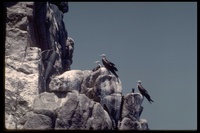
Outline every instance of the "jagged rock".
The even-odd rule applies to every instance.
[[[96,80],[95,84],[94,89],[96,95],[100,95],[101,98],[105,97],[107,95],[114,94],[112,93],[117,93],[122,94],[122,91],[121,82],[118,82],[116,77],[113,75],[99,75],[99,76]]]
[[[67,93],[67,95],[61,98],[57,97],[57,95],[53,93],[48,93],[46,92],[42,93],[35,99],[34,104],[34,111],[28,113],[24,116],[24,120],[23,121],[24,125],[23,129],[58,129],[74,129],[72,130],[81,129],[91,129],[95,130],[102,129],[112,129],[112,123],[110,118],[108,114],[99,103],[93,101],[83,94],[78,93],[76,90]],[[44,121],[41,120],[44,119]],[[36,122],[39,121],[38,123]]]
[[[49,92],[49,88],[48,85],[51,79],[49,78],[51,77],[55,77],[55,76],[60,74],[59,71],[61,69],[62,69],[59,62],[58,63],[59,57],[58,52],[57,54],[54,50],[50,49],[52,50],[45,50],[42,52],[41,53],[41,59],[39,65],[40,76],[38,77],[40,78],[39,81],[39,93],[45,92]]]
[[[149,130],[147,120],[145,119],[140,119],[140,121],[139,121],[141,125],[142,130]]]
[[[93,108],[93,113],[92,111],[93,116],[90,118],[88,123],[87,124],[91,125],[89,129],[96,130],[106,130],[104,129],[108,130],[113,129],[112,124],[112,122],[108,114],[107,113],[99,103],[96,103]]]
[[[34,109],[30,114],[26,115],[24,119],[25,119],[25,123],[23,128],[26,129],[54,129],[55,125],[55,121],[57,116],[57,114],[56,110],[63,106],[63,104],[69,99],[65,97],[61,98],[57,97],[58,96],[53,93],[43,92],[45,93],[38,94],[40,95],[36,97],[34,101],[34,106],[33,104]],[[40,126],[35,126],[38,124],[34,125],[34,124],[38,122],[36,121],[40,121]],[[40,119],[44,119],[44,123],[42,120]],[[37,118],[34,118],[35,117]]]
[[[95,102],[91,100],[83,94],[79,94],[78,92],[74,91],[72,91],[76,93],[70,93],[68,99],[68,100],[60,110],[58,110],[58,116],[56,120],[55,130],[56,129],[91,129],[95,130],[102,129],[110,129],[112,128],[111,123],[111,121],[107,113],[100,105],[100,104]]]
[[[145,119],[141,120],[140,118],[141,112],[142,114],[143,107],[141,105],[143,101],[143,96],[139,93],[127,93],[123,98],[123,104],[121,118],[122,119],[121,123],[119,127],[120,130],[127,129],[144,130],[146,130],[146,126],[144,126],[142,127],[143,124]],[[140,122],[141,121],[143,122]]]
[[[15,118],[15,127],[21,128],[20,124],[17,123],[18,121],[26,112],[31,110],[34,98],[35,98],[38,93],[38,77],[37,60],[31,61],[26,61],[26,57],[23,62],[17,61],[12,59],[8,56],[5,61],[6,65],[5,72],[6,73],[5,78],[5,87],[6,85],[5,92],[5,104],[6,108],[5,112],[6,116],[9,116],[10,118]],[[6,128],[10,128],[9,122],[7,122],[11,119],[7,119],[7,117],[6,118]]]
[[[72,119],[75,113],[75,111],[77,107],[79,101],[78,98],[77,93],[69,93],[68,95],[68,99],[64,105],[58,110],[58,116],[56,120],[55,129],[69,129],[71,127],[72,123]]]
[[[5,113],[5,118],[6,122],[5,120],[5,125],[7,129],[16,129],[17,127],[16,126],[16,122],[17,124],[15,116],[12,114]]]
[[[101,104],[108,113],[110,116],[112,120],[113,118],[113,123],[112,123],[114,128],[117,128],[118,122],[121,114],[120,110],[121,112],[121,106],[122,100],[121,102],[122,95],[120,94],[110,94],[112,95],[108,95],[103,98],[101,102]]]
[[[91,70],[85,71],[83,71],[85,76],[84,77],[83,82],[81,86],[81,93],[82,93],[89,97],[90,98],[96,100],[94,101],[99,101],[99,98],[95,96],[94,90],[94,86],[97,78],[98,78],[99,75],[108,75],[109,73],[108,69],[107,71],[103,66],[102,68],[97,70],[98,71],[92,72]]]
[[[127,117],[131,118],[132,120],[133,118],[133,117],[137,119],[139,119],[141,113],[140,113],[142,109],[142,108],[141,104],[143,100],[143,96],[139,93],[129,93],[124,96],[124,100],[122,112],[122,118]]]
[[[78,130],[76,129],[83,130],[95,130],[110,129],[114,129],[118,128],[120,130],[148,130],[148,125],[146,119],[139,119],[142,109],[141,102],[143,99],[140,93],[130,93],[124,96],[122,103],[118,104],[122,99],[120,94],[114,93],[110,95],[105,96],[101,103],[93,101],[93,99],[90,99],[84,94],[79,93],[77,90],[72,90],[69,92],[65,92],[66,95],[64,95],[61,97],[55,93],[49,93],[45,92],[40,94],[34,101],[34,109],[33,111],[34,115],[26,116],[26,121],[24,125],[24,129],[29,129],[30,123],[34,123],[44,117],[46,124],[41,123],[42,126],[34,127],[34,129],[44,129],[48,126],[48,129],[57,129],[55,130],[63,129]],[[35,116],[35,119],[31,119],[28,117],[32,117]],[[122,113],[120,112],[122,108]],[[121,120],[119,119],[121,115]],[[123,104],[123,106],[120,105]]]
[[[40,114],[36,114],[32,112],[28,112],[26,118],[27,116],[27,119],[23,127],[23,129],[53,129],[53,120],[49,117],[45,115]]]
[[[83,82],[81,86],[81,93],[83,93],[90,98],[95,100],[96,101],[100,102],[100,96],[99,98],[100,90],[99,91],[97,87],[95,91],[95,85],[97,84],[97,78],[100,76],[107,76],[111,73],[104,67],[102,67],[96,71],[92,72],[91,70],[87,70],[83,71],[84,73],[84,77]],[[113,88],[111,93],[110,91],[110,94],[113,93]],[[98,81],[98,82],[102,82],[100,81]],[[98,83],[98,85],[99,84],[101,83]],[[109,90],[108,87],[107,89]]]
[[[89,88],[94,86],[97,78],[101,75],[109,75],[110,74],[108,70],[104,67],[102,67],[96,71],[91,73],[91,77],[90,78],[88,86],[87,83],[86,84],[87,86],[85,86]]]
[[[19,3],[13,2],[11,2],[6,3],[6,6],[10,8],[7,8],[7,16],[6,23],[9,29],[10,28],[17,28],[22,30],[26,30],[26,18],[27,20],[26,15],[26,3],[24,2],[17,2]]]
[[[43,92],[45,93],[42,93],[38,96],[35,98],[33,108],[34,106],[34,111],[37,110],[37,111],[39,110],[43,110],[43,109],[52,111],[53,112],[58,108],[62,106],[66,99],[61,99],[58,97],[53,93]]]
[[[121,127],[120,125],[119,130],[149,130],[147,122],[145,119],[141,119],[138,121],[135,119],[131,119],[127,117],[125,117],[121,122]]]
[[[107,75],[99,75],[97,79],[95,80],[94,93],[95,96],[93,97],[96,97],[97,101],[99,101],[103,107],[107,110],[110,116],[114,121],[113,124],[114,128],[116,128],[118,124],[118,122],[120,115],[120,111],[122,100],[122,90],[121,81],[117,79],[114,75],[109,75],[105,74]],[[102,72],[102,68],[100,68],[101,70]]]
[[[5,124],[6,128],[22,128],[18,122],[19,119],[28,111],[30,111],[35,97],[38,93],[38,64],[40,48],[32,47],[27,48],[27,32],[25,27],[27,26],[26,17],[26,3],[20,2],[17,3],[13,3],[7,7],[7,12],[6,31],[5,54],[5,93],[5,99],[6,109],[5,116],[6,120]]]
[[[69,70],[70,70],[70,66],[72,63],[72,59],[73,52],[68,45],[67,41],[68,37],[68,34],[65,28],[65,25],[63,21],[63,12],[60,12],[60,11],[57,6],[48,2],[35,2],[35,11],[34,16],[35,20],[30,19],[30,23],[36,23],[33,25],[29,25],[30,28],[34,33],[35,38],[37,46],[41,48],[42,52],[42,57],[40,65],[41,70],[40,73],[40,82],[41,80],[39,92],[43,92],[48,91],[49,93],[49,84],[51,79],[49,78],[52,78],[63,73],[64,71]],[[30,40],[31,40],[35,41],[32,39],[30,36]],[[73,46],[74,48],[74,43]],[[69,53],[70,50],[70,55]]]
[[[23,116],[28,111],[32,110],[33,101],[38,94],[44,91],[48,91],[48,84],[51,76],[55,76],[61,74],[66,68],[71,66],[63,66],[62,58],[69,58],[61,56],[69,49],[66,49],[66,41],[68,37],[63,20],[63,12],[60,11],[56,5],[51,4],[47,2],[5,2],[4,4],[6,11],[6,19],[5,57],[5,102],[6,106],[5,113],[5,127],[11,129],[21,129],[22,127],[20,123],[18,123]],[[58,56],[53,63],[53,69],[46,69],[48,68],[41,69],[45,60],[43,60],[41,52],[47,49],[52,49]],[[49,71],[54,72],[49,74]],[[44,78],[43,75],[48,75]],[[42,80],[46,78],[48,80]],[[51,67],[45,66],[49,68]]]
[[[5,55],[6,57],[9,56],[9,58],[17,61],[22,61],[23,58],[24,60],[26,46],[27,42],[27,31],[25,31],[15,28],[6,28],[6,40],[5,51]]]
[[[104,67],[94,72],[90,70],[71,70],[71,67],[74,48],[74,40],[68,36],[63,19],[63,13],[68,12],[68,2],[6,2],[4,5],[6,9],[6,27],[5,50],[5,127],[8,129],[49,129],[96,130],[101,130],[105,129],[112,130],[128,130],[132,129],[139,130],[149,130],[146,119],[139,119],[143,109],[141,105],[143,99],[139,93],[129,93],[122,97],[122,87],[120,79],[118,79]]]

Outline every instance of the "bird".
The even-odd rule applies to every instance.
[[[102,56],[102,62],[106,69],[107,69],[113,73],[117,78],[117,80],[119,76],[117,75],[115,71],[119,71],[118,70],[115,66],[115,64],[111,62],[106,59],[106,55],[104,54],[100,55]]]
[[[146,99],[151,103],[152,102],[154,102],[151,98],[146,89],[142,86],[141,81],[142,80],[138,80],[137,83],[137,85],[138,89],[143,96],[147,98]]]
[[[135,89],[136,88],[132,88],[132,93],[134,93]]]
[[[101,65],[99,61],[95,61],[94,63],[98,64],[96,65],[98,66],[91,70],[94,71],[92,72],[97,71],[100,67],[101,69]]]

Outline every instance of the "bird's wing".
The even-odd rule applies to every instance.
[[[144,88],[143,88],[145,93],[148,94],[148,91]]]
[[[141,94],[147,98],[147,99],[150,103],[153,102],[154,102],[151,98],[149,94],[148,95],[148,91],[141,85],[138,85],[138,88]]]
[[[111,68],[115,71],[119,71],[118,70],[115,66],[115,64],[111,62],[104,58],[103,60],[102,58],[102,62],[104,65],[105,66],[109,68]]]
[[[144,94],[148,94],[147,90],[141,85],[138,85],[138,88],[141,94],[144,95]]]
[[[118,70],[115,65],[115,64],[107,60],[107,61],[112,68],[116,71],[118,71]]]
[[[108,60],[109,64],[112,64],[110,65],[115,66],[115,64],[109,61]]]
[[[149,94],[147,93],[144,94],[144,95],[150,103],[153,102],[154,102],[151,98]]]

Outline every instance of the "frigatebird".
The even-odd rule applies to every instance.
[[[97,62],[93,62],[97,64],[97,65],[98,66],[91,70],[94,71],[92,72],[99,70],[97,69],[101,68],[101,65],[99,61],[95,61]]]
[[[154,102],[151,98],[146,89],[142,86],[141,81],[140,79],[138,82],[137,80],[137,85],[138,89],[143,96],[147,98],[146,99],[151,103],[152,102]]]
[[[115,66],[115,64],[111,62],[106,59],[106,55],[104,54],[100,55],[102,56],[102,62],[106,69],[107,69],[113,73],[117,78],[119,77],[116,73],[115,71],[119,71],[118,70]]]

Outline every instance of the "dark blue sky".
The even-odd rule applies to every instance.
[[[147,120],[150,129],[155,130],[186,130],[197,129],[197,2],[69,2],[69,12],[64,15],[64,20],[69,36],[73,38],[75,42],[75,49],[73,59],[72,69],[87,70],[93,69],[96,65],[93,61],[101,60],[100,54],[104,53],[107,55],[107,59],[113,62],[119,70],[118,74],[122,83],[123,93],[124,94],[131,92],[131,88],[136,88],[136,81],[141,80],[143,85],[147,90],[155,102],[150,105],[145,98],[142,105],[144,108],[141,117]]]

